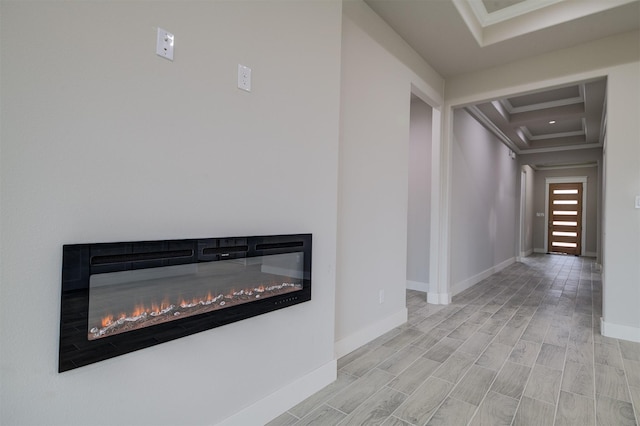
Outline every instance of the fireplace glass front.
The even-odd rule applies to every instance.
[[[303,252],[291,253],[170,266],[148,269],[97,274],[90,277],[88,339],[92,340],[195,315],[252,302],[258,300],[301,290],[303,286]]]

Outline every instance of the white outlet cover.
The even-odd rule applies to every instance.
[[[237,87],[242,90],[249,92],[251,91],[251,68],[240,64],[238,66],[238,83]]]
[[[175,38],[173,34],[161,28],[157,28],[157,40],[156,53],[160,56],[169,60],[173,61],[174,51],[174,44]]]

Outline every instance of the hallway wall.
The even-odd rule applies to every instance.
[[[482,126],[465,109],[455,109],[453,127],[451,206],[451,261],[455,266],[451,268],[451,294],[456,294],[515,261],[516,221],[516,207],[519,200],[516,186],[518,179],[519,168],[517,162],[509,157],[509,149],[496,137]]]

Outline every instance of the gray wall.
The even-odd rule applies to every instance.
[[[432,108],[419,98],[412,98],[410,114],[409,175],[408,225],[407,252],[407,282],[409,288],[427,292],[429,279],[429,256],[431,212],[430,207],[431,190]]]
[[[519,170],[517,162],[509,157],[509,149],[481,125],[464,109],[458,109],[454,112],[453,127],[453,157],[451,205],[451,259],[453,267],[451,272],[452,294],[458,293],[500,265],[514,260],[516,248],[515,242],[517,196],[516,186]]]

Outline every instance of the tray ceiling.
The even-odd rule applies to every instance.
[[[532,0],[363,0],[441,75],[445,78],[505,64],[511,62],[640,28],[640,0],[577,1]]]

